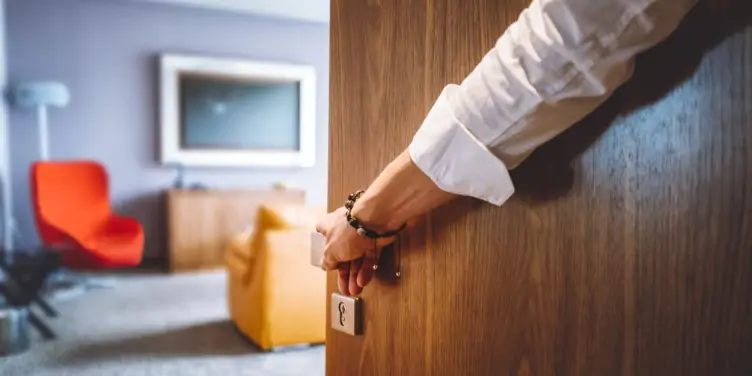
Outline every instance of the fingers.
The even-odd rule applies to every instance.
[[[372,280],[374,278],[375,272],[373,268],[374,260],[370,258],[361,258],[348,262],[338,263],[338,288],[341,294],[352,296],[356,296],[361,294],[364,287],[368,285]]]
[[[316,225],[316,231],[327,237],[324,253],[320,263],[322,269],[328,271],[338,270],[338,287],[341,293],[348,295],[359,295],[367,284],[371,282],[374,277],[374,260],[378,259],[377,255],[380,244],[364,238],[355,232],[347,222],[344,215],[346,209],[340,208],[330,214]],[[384,245],[394,240],[388,239]]]
[[[362,287],[358,286],[357,281],[358,275],[361,269],[361,266],[363,262],[363,258],[359,258],[350,262],[349,285],[349,289],[350,295],[357,296],[362,292]]]
[[[358,287],[363,288],[369,284],[373,278],[375,273],[373,267],[375,263],[375,260],[371,258],[365,258],[360,268],[356,278],[357,278],[356,283]]]
[[[338,270],[338,288],[341,293],[348,296],[350,295],[349,290],[350,268],[350,262],[346,263],[343,263]]]

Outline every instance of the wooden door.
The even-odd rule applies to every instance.
[[[383,276],[364,291],[365,336],[353,337],[329,330],[327,340],[327,376],[546,375],[566,376],[657,375],[752,375],[752,32],[750,6],[743,0],[700,4],[670,40],[641,58],[635,78],[606,104],[581,123],[542,148],[512,174],[519,193],[501,209],[463,198],[427,216],[420,228],[403,237],[400,281]],[[407,144],[445,84],[462,80],[527,4],[526,0],[332,0],[331,40],[330,209],[341,206],[347,193],[366,186]],[[337,287],[330,273],[329,292]]]

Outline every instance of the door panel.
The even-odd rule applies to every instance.
[[[703,2],[669,41],[640,58],[636,76],[608,102],[589,117],[536,152],[512,174],[519,193],[501,209],[463,198],[431,214],[401,239],[401,258],[387,251],[381,276],[364,292],[365,336],[353,337],[329,330],[327,341],[327,375],[741,375],[752,374],[752,112],[752,12],[748,4],[728,2]],[[329,209],[341,206],[347,194],[368,185],[381,169],[404,149],[446,82],[461,82],[528,2],[523,0],[332,0]],[[396,263],[401,265],[402,279],[389,278]],[[333,272],[328,291],[336,290]]]

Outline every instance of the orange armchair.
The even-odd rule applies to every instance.
[[[69,161],[65,162],[37,162],[31,166],[31,189],[34,212],[39,234],[44,244],[62,250],[61,257],[63,264],[72,269],[98,269],[137,266],[141,261],[143,252],[144,236],[141,224],[133,219],[113,214],[110,207],[107,174],[103,166],[95,161]]]

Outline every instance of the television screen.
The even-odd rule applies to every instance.
[[[300,82],[291,82],[253,81],[218,75],[184,72],[179,75],[180,133],[180,143],[182,149],[227,149],[281,151],[300,150]]]

